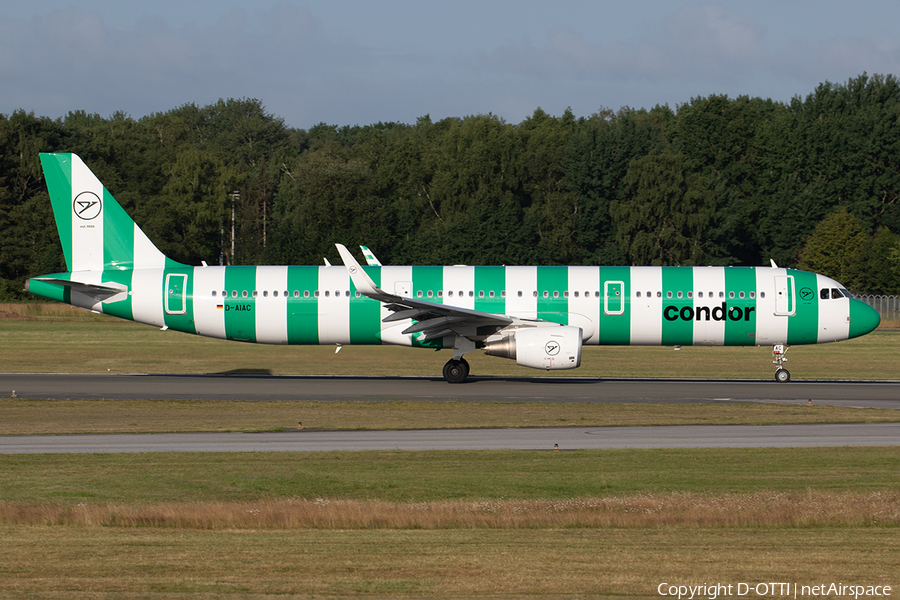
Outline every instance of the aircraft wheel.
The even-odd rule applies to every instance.
[[[463,359],[458,360],[452,359],[446,363],[443,369],[443,376],[446,381],[450,383],[461,383],[465,381],[469,373],[469,364]]]
[[[790,374],[788,370],[782,368],[776,370],[775,375],[775,379],[780,383],[785,383],[790,381]]]

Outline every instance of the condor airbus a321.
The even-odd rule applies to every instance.
[[[389,344],[454,350],[442,373],[448,382],[464,382],[470,369],[463,355],[482,347],[486,354],[515,360],[517,364],[542,370],[573,369],[580,365],[583,345],[703,345],[772,346],[777,380],[786,383],[791,376],[783,366],[785,350],[791,345],[831,342],[862,336],[879,326],[876,310],[851,296],[841,284],[820,274],[773,267],[383,266],[368,251],[364,268],[342,244],[336,244],[343,266],[315,266],[188,266],[167,258],[153,244],[81,160],[75,154],[55,153],[40,156],[66,261],[68,272],[33,277],[25,285],[30,293],[84,308],[168,329],[224,339],[271,344]]]

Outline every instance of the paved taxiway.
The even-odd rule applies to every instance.
[[[900,409],[900,382],[794,382],[787,384],[757,381],[609,380],[581,378],[473,378],[464,385],[450,385],[437,378],[392,378],[211,375],[207,376],[158,375],[0,374],[0,395],[16,391],[17,397],[57,399],[109,399],[372,400],[407,399],[442,400],[587,402],[686,402],[731,403],[745,402],[808,403]],[[37,436],[0,436],[0,454],[29,453],[220,452],[325,451],[340,450],[552,449],[556,443],[562,449],[866,446],[900,446],[900,423],[874,424],[826,424],[767,426],[684,426],[377,431],[295,431],[255,433],[120,434]]]
[[[262,375],[133,375],[111,374],[0,374],[0,396],[9,397],[13,390],[21,398],[72,399],[191,399],[224,400],[383,400],[398,399],[496,401],[679,403],[685,402],[736,403],[743,402],[812,403],[868,408],[900,408],[900,381],[876,382],[796,381],[786,384],[757,380],[725,381],[693,380],[625,380],[570,377],[522,378],[470,378],[466,384],[452,385],[438,378],[278,376]]]
[[[660,448],[799,447],[848,446],[900,446],[900,423],[838,424],[751,426],[688,426],[431,430],[379,431],[303,431],[251,433],[117,434],[45,436],[0,436],[0,454],[51,453],[223,452],[248,452],[362,450],[451,450],[496,449],[552,450],[557,443],[561,450],[584,449]]]

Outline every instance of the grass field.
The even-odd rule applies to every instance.
[[[656,586],[771,582],[860,584],[900,586],[900,458],[896,447],[874,448],[638,450],[551,452],[373,452],[0,456],[0,598],[271,598],[659,597]],[[898,411],[774,405],[618,405],[517,403],[337,402],[40,401],[0,399],[0,434],[123,431],[268,430],[294,426],[371,428],[701,423],[789,423],[896,419]],[[3,371],[365,373],[392,375],[437,374],[448,355],[410,349],[345,347],[337,356],[328,348],[283,348],[221,342],[151,328],[68,309],[0,307],[0,367]],[[582,376],[771,377],[770,356],[766,348],[596,348],[586,351]],[[879,332],[851,342],[791,349],[789,366],[795,378],[897,379],[900,335]],[[535,376],[507,361],[472,354],[473,373]]]
[[[896,448],[826,448],[540,452],[364,452],[247,454],[49,455],[2,457],[0,499],[0,597],[135,597],[192,598],[301,596],[330,597],[655,597],[659,583],[748,582],[776,581],[815,585],[824,581],[897,586],[900,549],[900,503]]]
[[[872,423],[900,421],[900,411],[802,404],[706,404],[694,403],[672,404],[650,404],[434,401],[254,401],[138,400],[33,400],[21,398],[0,398],[0,435],[106,433],[143,433],[221,431],[280,431],[296,428],[301,421],[304,429],[352,430],[375,429],[431,429],[464,428],[645,426],[655,425],[724,424]]]
[[[450,353],[390,346],[376,347],[346,346],[336,355],[333,347],[305,346],[277,346],[235,343],[159,329],[60,305],[0,305],[0,364],[5,372],[232,373],[401,376],[420,375],[438,376]],[[585,347],[581,367],[574,371],[543,372],[517,366],[514,361],[486,356],[478,350],[467,355],[474,376],[537,376],[632,377],[736,379],[772,379],[774,371],[770,347],[687,347],[676,350],[671,347]],[[900,379],[900,333],[877,331],[861,338],[832,344],[792,347],[786,364],[795,379]]]

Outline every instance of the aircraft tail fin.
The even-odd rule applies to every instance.
[[[40,157],[68,270],[72,272],[153,268],[162,268],[174,263],[159,251],[78,156],[70,153],[41,153]]]

